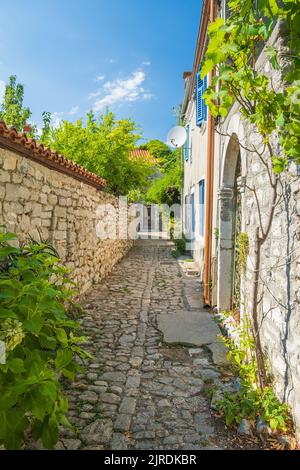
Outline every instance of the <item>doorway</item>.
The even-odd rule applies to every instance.
[[[233,134],[230,139],[226,151],[221,182],[221,186],[219,190],[219,225],[218,258],[218,284],[217,293],[219,310],[233,310],[239,312],[241,301],[241,276],[236,268],[238,256],[238,235],[242,229],[242,200],[239,182],[242,175],[242,169],[241,154],[237,136]]]

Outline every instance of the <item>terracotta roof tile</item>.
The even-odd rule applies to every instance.
[[[25,133],[18,132],[14,127],[7,127],[4,121],[0,121],[0,147],[8,149],[37,162],[47,167],[66,174],[74,178],[102,190],[106,184],[105,180],[99,176],[87,170],[76,163],[39,143],[31,138],[27,137]]]
[[[158,162],[156,158],[152,156],[150,152],[148,150],[142,149],[135,149],[130,152],[130,158],[133,159],[139,159],[139,158],[143,159],[148,163],[153,165],[157,165]]]

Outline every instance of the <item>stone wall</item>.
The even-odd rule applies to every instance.
[[[300,178],[297,174],[296,164],[290,164],[287,170],[282,174],[278,185],[279,201],[275,209],[272,226],[268,237],[262,248],[259,300],[259,310],[262,342],[270,370],[274,379],[274,389],[278,397],[290,405],[299,441],[300,441],[300,234]],[[246,272],[241,284],[241,310],[250,314],[252,310],[251,298],[253,286],[254,252],[255,229],[259,226],[259,215],[254,193],[247,188],[255,187],[260,205],[261,216],[263,224],[268,215],[272,193],[266,169],[255,152],[246,151],[254,144],[258,148],[262,147],[254,128],[240,117],[236,104],[224,124],[223,131],[230,137],[223,139],[224,148],[222,156],[222,167],[219,212],[220,239],[219,244],[219,274],[218,278],[219,306],[220,310],[230,308],[233,244],[232,224],[234,220],[233,186],[238,153],[240,153],[243,182],[242,195],[242,230],[248,233],[250,245]],[[282,86],[281,72],[271,70],[267,57],[262,53],[256,65],[267,74],[272,73],[272,85],[278,89]],[[279,48],[284,47],[278,26],[274,31],[271,40]],[[237,136],[244,148],[232,144],[232,135]],[[226,202],[228,210],[227,222],[222,214],[222,209]],[[271,146],[276,149],[276,135]]]
[[[279,398],[288,403],[291,407],[297,428],[300,437],[300,282],[300,189],[299,178],[296,173],[296,166],[292,164],[287,172],[281,179],[279,187],[280,202],[276,208],[269,237],[262,248],[260,290],[261,301],[259,306],[262,340],[270,368],[274,377],[275,390]],[[245,199],[246,229],[250,237],[250,251],[248,259],[248,266],[244,290],[245,303],[248,311],[251,311],[251,296],[253,272],[254,244],[254,229],[258,224],[258,216],[255,206],[254,195],[246,190]],[[271,192],[266,181],[267,176],[260,164],[249,159],[250,167],[248,178],[250,185],[255,181],[261,203],[262,212],[265,216],[270,207]]]
[[[295,164],[290,164],[287,170],[281,175],[278,187],[279,203],[275,209],[272,225],[269,236],[262,249],[260,290],[261,302],[259,306],[261,325],[262,342],[274,380],[274,388],[279,398],[290,405],[295,424],[298,438],[300,441],[300,268],[300,181]],[[251,186],[255,183],[262,209],[262,218],[266,218],[270,208],[271,190],[265,169],[255,154],[249,154],[247,160],[247,180]],[[245,226],[252,240],[254,236],[254,227],[258,226],[259,222],[253,194],[245,188]],[[268,74],[272,72],[272,80],[274,88],[280,89],[282,85],[281,72],[274,73],[269,65],[266,57],[262,54],[257,65]],[[252,242],[248,264],[248,272],[245,282],[245,290],[246,300],[250,298],[252,286],[253,258],[253,242]],[[271,38],[279,50],[285,49],[279,26]],[[256,137],[249,125],[246,130],[248,142],[255,142]],[[272,147],[276,149],[276,136]],[[286,65],[282,63],[282,70]]]
[[[61,172],[50,169],[12,151],[0,148],[0,223],[5,224],[8,230],[16,233],[22,241],[30,235],[35,239],[39,240],[39,232],[44,239],[48,239],[57,249],[64,264],[72,270],[72,278],[78,285],[80,292],[83,292],[110,272],[113,267],[124,255],[132,245],[132,241],[118,238],[114,240],[101,240],[97,237],[96,230],[98,226],[104,223],[96,208],[103,204],[110,204],[118,211],[118,199],[104,192]],[[105,218],[105,224],[113,223],[111,216]]]

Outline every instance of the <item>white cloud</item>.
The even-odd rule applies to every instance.
[[[155,95],[149,92],[145,92],[146,93],[143,93],[142,97],[144,98],[142,99],[148,100],[154,98]]]
[[[105,77],[104,75],[100,75],[96,77],[96,81],[103,81]]]
[[[153,96],[146,90],[142,86],[146,78],[145,72],[140,69],[136,69],[129,77],[106,82],[101,89],[89,95],[89,98],[102,96],[101,98],[96,100],[94,104],[94,110],[99,111],[116,103],[121,104],[125,102],[132,102],[143,99],[148,99]]]
[[[41,128],[38,124],[37,126],[37,133],[40,138],[41,136],[43,131],[42,126]]]
[[[0,102],[2,102],[4,97],[5,87],[5,82],[2,80],[0,80]]]
[[[63,118],[64,112],[53,112],[51,116],[51,123],[54,128],[58,128],[59,127],[61,122]]]
[[[149,61],[144,61],[143,60],[142,65],[146,66],[150,66],[151,64],[151,62]]]
[[[78,113],[79,109],[79,106],[73,106],[69,112],[68,114],[70,115],[74,115]]]
[[[88,95],[88,99],[90,99],[100,96],[102,93],[103,95],[103,93],[102,89],[97,90],[96,92],[92,92]]]

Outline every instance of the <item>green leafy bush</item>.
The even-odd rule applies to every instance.
[[[160,177],[153,179],[145,195],[145,199],[148,203],[167,204],[171,206],[174,204],[180,203],[181,192],[183,177],[183,172],[180,151],[177,150],[171,153],[169,157],[160,168],[162,173]]]
[[[127,200],[129,204],[132,203],[143,203],[144,197],[144,192],[139,189],[133,189],[129,191],[127,195]]]
[[[225,421],[227,426],[237,425],[241,422],[243,418],[255,420],[259,417],[269,425],[272,431],[286,431],[290,423],[290,419],[287,405],[280,402],[274,393],[270,385],[261,390],[258,384],[258,371],[254,347],[254,340],[251,331],[251,323],[249,318],[246,314],[242,320],[241,324],[237,324],[233,318],[231,312],[222,312],[220,315],[222,325],[230,336],[222,338],[228,350],[228,359],[231,360],[234,372],[239,376],[240,382],[240,389],[235,393],[225,392],[224,398],[217,402],[217,407],[224,415]]]
[[[186,245],[188,241],[183,233],[181,238],[174,238],[173,240],[175,244],[176,249],[171,252],[173,253],[171,253],[174,258],[176,258],[187,253],[186,246]]]
[[[259,390],[247,387],[243,383],[241,390],[234,394],[226,392],[223,399],[218,401],[217,405],[218,409],[224,413],[225,421],[227,426],[238,425],[244,418],[252,420],[255,420],[259,417],[270,426],[271,430],[286,431],[288,427],[290,419],[288,413],[288,409],[287,405],[279,401],[270,387],[266,387],[261,394]]]
[[[142,189],[147,187],[149,183],[148,179],[153,173],[153,166],[143,158],[134,159],[130,158],[130,153],[134,148],[141,135],[137,132],[137,125],[131,119],[117,119],[113,113],[108,111],[96,118],[92,111],[88,113],[85,120],[80,119],[73,123],[65,120],[61,122],[58,128],[48,128],[48,115],[44,116],[44,124],[43,134],[46,138],[43,142],[48,146],[86,168],[90,171],[103,177],[106,181],[106,190],[117,195],[124,195],[133,189]]]
[[[71,284],[66,269],[60,265],[54,250],[44,243],[31,242],[17,248],[10,243],[16,239],[14,234],[0,233],[0,338],[6,345],[6,363],[0,365],[0,443],[7,449],[17,449],[23,446],[25,434],[30,433],[35,440],[41,439],[45,447],[52,448],[58,440],[58,426],[70,426],[66,416],[68,403],[58,379],[62,377],[73,380],[76,374],[81,368],[74,356],[84,359],[87,355],[79,345],[86,340],[77,334],[79,325],[68,317],[66,306],[74,292],[70,288]]]

